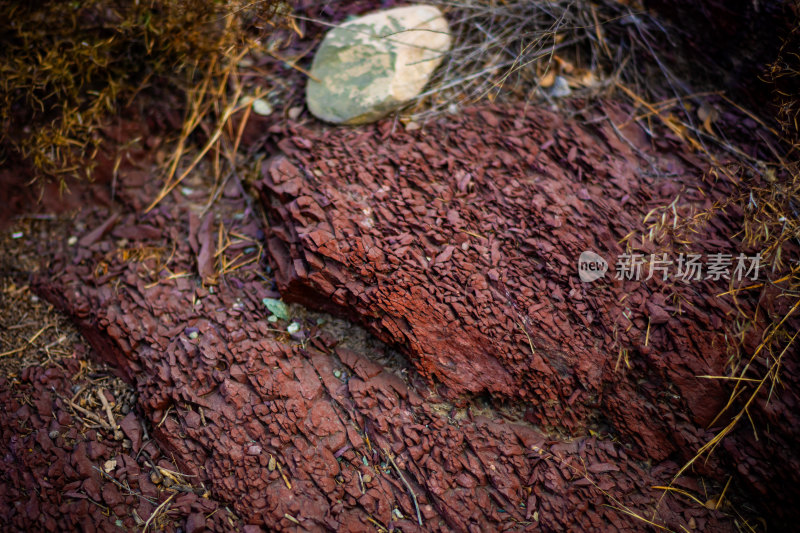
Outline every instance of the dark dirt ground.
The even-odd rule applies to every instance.
[[[50,186],[39,203],[12,168],[2,170],[4,211],[0,258],[0,523],[9,530],[322,531],[724,531],[782,529],[797,519],[797,368],[789,363],[782,378],[789,385],[770,407],[755,410],[760,439],[744,424],[711,459],[679,479],[665,497],[660,489],[713,433],[705,429],[728,390],[693,376],[723,372],[728,354],[721,339],[734,321],[730,302],[712,297],[720,287],[610,282],[588,289],[577,282],[573,261],[584,247],[615,255],[626,233],[643,229],[643,215],[682,194],[682,209],[701,207],[729,191],[726,183],[709,179],[703,164],[681,140],[661,131],[652,139],[634,124],[616,133],[608,124],[624,122],[630,110],[621,104],[573,102],[559,112],[539,107],[485,106],[464,110],[411,132],[392,119],[357,129],[328,128],[304,114],[288,119],[303,102],[297,72],[268,61],[257,68],[277,68],[285,83],[272,117],[252,117],[243,136],[244,149],[264,156],[258,181],[230,179],[208,209],[216,183],[202,166],[147,215],[143,211],[158,191],[159,132],[150,118],[122,121],[107,130],[111,146],[126,146],[114,173],[114,157],[102,152],[96,184],[73,184],[66,198]],[[741,243],[728,241],[736,212],[708,227],[696,242],[700,251],[738,251]],[[755,127],[737,115],[721,119],[731,137],[747,138]],[[289,301],[288,319],[270,320],[264,297]]]

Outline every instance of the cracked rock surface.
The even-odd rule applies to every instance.
[[[702,185],[693,158],[664,154],[657,164],[677,179],[649,175],[630,147],[602,125],[584,126],[541,110],[476,109],[415,134],[392,131],[391,119],[363,129],[330,131],[290,123],[259,184],[270,224],[237,188],[226,188],[212,210],[202,213],[213,188],[196,185],[190,195],[175,191],[147,215],[138,208],[155,195],[153,183],[119,176],[119,206],[86,208],[80,216],[86,227],[75,247],[63,243],[47,252],[48,271],[37,278],[36,291],[68,313],[97,353],[135,387],[141,412],[153,429],[153,436],[185,474],[208,487],[215,500],[227,502],[250,530],[361,531],[400,529],[404,531],[640,531],[644,525],[629,513],[651,517],[673,529],[735,530],[731,515],[679,500],[651,487],[666,484],[679,467],[679,449],[691,449],[710,435],[702,426],[724,398],[723,391],[693,378],[699,373],[719,373],[725,353],[718,334],[730,311],[721,299],[693,297],[678,315],[671,291],[685,290],[654,281],[646,286],[607,279],[588,288],[576,280],[574,259],[586,247],[607,257],[621,251],[618,241],[639,224],[644,214],[685,185]],[[350,317],[406,354],[412,366],[402,371],[363,351],[346,348],[324,325],[301,318],[288,334],[289,321],[272,318],[263,301],[280,297]],[[704,468],[708,479],[687,475],[677,485],[691,491],[722,492],[724,467],[714,460]],[[512,410],[480,405],[478,394],[513,404]],[[743,479],[766,480],[764,471],[744,468]],[[714,240],[728,228],[711,228],[707,245],[719,250]],[[233,527],[222,521],[208,520],[212,531]],[[688,190],[687,201],[703,203],[706,197]],[[264,269],[263,259],[273,266],[277,287]],[[629,351],[617,365],[617,346]]]

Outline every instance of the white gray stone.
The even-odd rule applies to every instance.
[[[419,94],[451,45],[451,35],[445,18],[438,8],[425,5],[414,5],[372,13],[344,23],[330,30],[323,40],[313,60],[306,92],[307,105],[312,114],[325,121],[344,124],[361,124],[375,121],[401,106]]]
[[[561,76],[557,76],[552,86],[549,91],[551,97],[556,98],[564,98],[570,96],[572,92],[567,79]]]

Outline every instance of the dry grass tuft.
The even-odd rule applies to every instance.
[[[674,97],[680,102],[690,92],[656,52],[655,43],[672,41],[672,32],[635,2],[590,2],[583,0],[556,0],[547,2],[480,0],[435,0],[431,2],[446,12],[454,37],[454,46],[427,90],[417,100],[418,117],[445,110],[454,103],[470,103],[485,98],[493,99],[509,95],[526,100],[550,99],[555,86],[566,82],[574,96],[608,95],[620,82],[646,100],[657,101]]]
[[[35,168],[39,176],[88,175],[91,158],[100,140],[97,130],[108,118],[118,113],[143,91],[185,91],[202,80],[223,57],[230,57],[254,35],[266,28],[287,9],[284,2],[266,0],[255,3],[240,1],[222,3],[205,0],[150,0],[139,2],[119,0],[91,0],[80,2],[41,0],[30,2],[0,0],[0,19],[5,23],[0,39],[0,165],[8,160],[26,162]]]
[[[740,231],[729,237],[752,256],[759,254],[764,281],[736,285],[732,279],[727,290],[717,296],[731,298],[738,314],[728,338],[731,355],[724,375],[704,375],[699,378],[728,382],[731,386],[728,401],[708,427],[721,427],[679,471],[665,490],[674,490],[672,483],[699,461],[708,459],[722,442],[744,421],[758,440],[761,423],[756,423],[761,412],[786,387],[780,376],[786,359],[796,354],[800,320],[800,128],[798,121],[800,117],[800,56],[795,51],[800,40],[800,29],[796,28],[785,42],[777,59],[766,68],[763,78],[772,88],[775,122],[761,118],[719,93],[729,106],[757,123],[765,134],[754,141],[759,147],[760,158],[746,154],[735,145],[708,128],[692,139],[709,141],[729,155],[725,161],[718,160],[712,152],[696,147],[709,161],[708,180],[726,180],[734,186],[734,193],[715,201],[710,208],[700,211],[678,206],[678,198],[671,204],[652,211],[645,220],[648,229],[642,237],[658,244],[669,242],[690,246],[695,236],[719,216],[741,216]],[[741,305],[746,298],[750,305]]]

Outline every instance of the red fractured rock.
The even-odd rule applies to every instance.
[[[660,481],[633,466],[612,443],[589,440],[580,447],[550,450],[556,443],[524,422],[505,422],[479,418],[457,421],[431,407],[431,390],[419,389],[365,356],[319,339],[306,349],[278,340],[263,308],[244,304],[274,295],[255,262],[226,277],[210,292],[134,261],[106,258],[112,277],[99,281],[94,267],[109,243],[104,237],[91,246],[84,260],[75,264],[67,255],[53,258],[54,276],[40,280],[37,290],[71,314],[102,355],[137,386],[141,410],[153,425],[153,436],[179,464],[181,470],[209,488],[214,498],[227,501],[246,524],[278,530],[299,526],[308,531],[374,531],[373,519],[388,527],[415,530],[416,510],[407,489],[386,456],[390,453],[416,495],[426,531],[453,531],[521,529],[533,493],[540,526],[549,529],[614,528],[635,531],[640,526],[627,518],[609,517],[604,505],[610,502],[591,484],[572,483],[563,476],[563,459],[579,465],[578,452],[587,464],[617,464],[619,469],[598,474],[596,479],[618,500],[644,514],[659,496],[648,488]],[[173,250],[171,272],[196,272],[197,255],[187,236],[191,225],[181,206],[165,200],[158,217],[121,214],[120,226],[148,223],[161,230],[161,238],[141,241],[144,246]],[[212,515],[195,494],[177,495],[174,508],[185,514],[187,531],[204,527],[197,514]],[[155,494],[147,469],[120,458],[117,465],[147,498]],[[710,529],[730,530],[733,524],[724,516],[705,510]],[[244,198],[224,198],[216,209],[222,213],[242,212]],[[225,217],[225,227],[240,234],[255,236],[256,227]],[[89,474],[88,447],[74,454],[75,468]],[[677,511],[669,510],[658,518],[674,527],[686,521]],[[155,508],[145,501],[139,503],[139,516],[148,516]],[[142,446],[138,456],[152,453],[152,443]],[[122,430],[133,435],[134,427],[125,420]],[[574,513],[584,501],[588,513]],[[557,482],[560,494],[546,489]],[[109,489],[108,500],[116,503],[115,494]],[[397,319],[398,328],[409,327]]]
[[[140,423],[139,421],[133,413],[129,413],[119,424],[121,429],[124,433],[131,441],[134,452],[138,452],[141,446],[141,441],[142,433]]]
[[[0,474],[0,518],[4,531],[26,531],[37,529],[52,531],[137,529],[137,524],[130,512],[135,509],[140,517],[148,518],[158,503],[167,499],[169,493],[149,482],[150,466],[144,456],[158,457],[158,450],[151,444],[150,450],[134,458],[124,452],[123,443],[107,438],[100,442],[101,436],[94,430],[78,432],[80,421],[73,419],[59,398],[70,397],[74,392],[70,387],[72,376],[82,370],[79,359],[65,358],[54,368],[27,367],[23,372],[23,379],[12,386],[0,377]],[[50,412],[49,418],[34,417],[29,409],[20,408],[20,402],[36,396],[36,408],[39,413]],[[211,515],[219,506],[219,502],[205,499],[204,512]],[[130,413],[123,421],[123,428],[141,423]],[[101,476],[100,471],[110,460],[116,460],[117,467]],[[165,531],[175,531],[181,521],[163,523]],[[135,494],[141,494],[143,498],[134,499],[120,489],[118,482]],[[209,520],[210,530],[219,530],[220,518]],[[43,382],[49,383],[47,394],[40,394]],[[172,510],[171,517],[179,517],[178,510]],[[170,469],[176,468],[168,463]]]
[[[462,116],[443,118],[418,131],[381,136],[382,124],[346,130],[289,124],[288,134],[305,142],[280,141],[281,153],[265,163],[260,189],[270,220],[267,248],[284,298],[352,318],[406,353],[417,370],[450,397],[483,392],[529,405],[528,420],[578,433],[595,424],[609,424],[638,457],[661,461],[677,452],[684,460],[712,436],[705,429],[725,403],[729,391],[720,381],[700,380],[696,376],[724,374],[729,355],[725,335],[737,312],[727,299],[715,297],[728,286],[711,280],[685,284],[654,278],[643,282],[615,280],[614,259],[624,251],[620,244],[632,231],[647,232],[641,221],[651,209],[670,204],[680,194],[680,212],[705,209],[732,193],[728,182],[707,180],[695,158],[683,156],[684,147],[666,143],[656,150],[642,134],[622,141],[608,122],[589,115],[590,127],[535,107],[525,110],[496,107],[466,110]],[[669,241],[659,250],[675,260],[679,253],[738,253],[742,248],[729,238],[739,230],[735,211],[704,227],[690,250]],[[782,422],[777,435],[764,423],[772,409],[759,404],[759,431],[773,434],[773,441],[755,453],[768,463],[772,452],[796,465],[797,424]],[[603,281],[582,284],[577,275],[577,258],[583,250],[594,250],[612,263]],[[370,409],[380,408],[368,379],[350,380],[348,392]],[[797,420],[791,405],[799,400],[796,390],[779,399],[775,412]],[[633,240],[631,252],[654,253],[656,247]],[[747,482],[757,487],[770,485],[746,469]],[[789,362],[788,381],[796,384],[797,366]],[[798,476],[784,471],[786,485],[797,486]],[[611,106],[606,110],[612,118],[624,116]],[[753,302],[743,298],[739,304],[751,309]],[[482,122],[499,125],[488,130]]]

